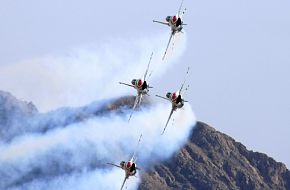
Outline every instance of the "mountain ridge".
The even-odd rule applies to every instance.
[[[187,143],[168,160],[158,163],[150,168],[149,172],[141,174],[142,181],[139,190],[156,189],[190,189],[194,190],[213,189],[270,189],[290,189],[290,172],[283,163],[277,162],[272,158],[265,154],[247,150],[246,147],[229,136],[218,131],[203,122],[198,122],[193,130]]]

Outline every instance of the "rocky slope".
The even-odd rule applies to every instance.
[[[0,124],[1,126],[5,125],[9,125],[12,117],[26,117],[34,114],[38,112],[36,107],[30,102],[21,101],[17,99],[9,93],[8,92],[0,91]]]
[[[276,161],[264,154],[246,150],[245,146],[226,135],[217,131],[213,128],[203,123],[198,122],[191,135],[188,143],[169,160],[159,163],[152,167],[148,173],[143,173],[142,178],[142,182],[139,188],[140,190],[159,189],[157,190],[168,189],[181,189],[204,190],[214,190],[219,189],[224,190],[231,189],[236,189],[249,190],[253,189],[274,190],[290,189],[290,174],[285,165]]]
[[[0,140],[3,140],[4,136],[6,136],[6,131],[13,127],[21,129],[21,126],[24,120],[26,120],[34,115],[38,112],[37,108],[30,102],[21,101],[17,99],[9,93],[8,92],[0,91]]]

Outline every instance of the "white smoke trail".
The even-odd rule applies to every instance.
[[[109,172],[97,167],[102,166],[109,161],[114,162],[117,164],[122,160],[128,160],[135,149],[141,131],[144,137],[138,155],[138,162],[141,168],[146,168],[151,165],[155,161],[162,160],[169,157],[172,153],[186,141],[190,131],[195,122],[194,114],[191,110],[189,105],[186,105],[184,110],[180,110],[175,113],[175,126],[169,126],[165,134],[161,137],[161,133],[170,110],[170,105],[164,105],[160,105],[136,113],[134,118],[129,124],[126,117],[114,114],[107,117],[98,118],[94,118],[82,123],[72,125],[65,128],[56,129],[51,131],[45,135],[40,135],[30,134],[26,136],[21,136],[14,140],[11,144],[0,147],[0,177],[6,176],[5,180],[0,183],[0,187],[6,187],[20,181],[24,181],[23,176],[31,175],[31,172],[37,169],[43,172],[42,176],[45,180],[49,174],[54,176],[61,173],[61,177],[55,177],[50,181],[44,181],[42,178],[28,183],[17,188],[40,189],[59,189],[60,186],[67,187],[62,189],[79,189],[71,185],[72,181],[73,183],[88,185],[84,188],[81,185],[80,189],[103,189],[102,187],[106,187],[106,189],[113,189],[111,180],[105,180],[107,176],[114,175]],[[86,170],[93,164],[97,166],[91,171],[68,175],[63,181],[62,172],[67,170],[71,171]],[[121,183],[125,174],[114,169],[110,172],[117,172],[114,181],[114,185]],[[105,176],[100,181],[96,178],[97,184],[93,182],[93,186],[89,186],[90,182],[87,183],[87,176]],[[57,160],[57,170],[52,163]],[[136,180],[133,186],[136,187]]]
[[[174,56],[161,63],[161,58],[163,54],[163,50],[167,42],[168,35],[167,34],[159,34],[149,37],[144,37],[140,39],[114,40],[108,42],[104,45],[88,45],[84,47],[79,47],[64,53],[63,55],[52,55],[25,61],[16,64],[2,65],[0,71],[0,89],[10,92],[19,98],[31,101],[43,112],[51,110],[63,106],[80,106],[91,102],[97,99],[101,99],[115,97],[127,92],[132,92],[131,90],[118,84],[118,81],[130,82],[132,78],[141,78],[144,74],[152,50],[155,53],[151,65],[154,69],[153,78],[163,74],[167,69],[175,63],[174,59],[179,58],[185,47],[185,35],[183,35],[182,42],[175,46]]]
[[[83,190],[102,189],[106,189],[111,190],[120,189],[121,184],[124,177],[124,172],[118,169],[103,169],[105,170],[87,171],[83,171],[77,174],[73,174],[67,175],[49,180],[45,179],[35,180],[29,183],[25,184],[21,186],[13,187],[9,188],[9,190],[20,190],[24,189],[43,190]],[[133,179],[129,178],[126,183],[126,189],[131,190],[137,189],[140,178],[135,178]]]
[[[27,133],[15,135],[12,142],[0,144],[0,189],[99,189],[119,189],[124,176],[123,170],[103,166],[105,162],[113,162],[117,164],[122,160],[128,160],[134,151],[140,132],[144,135],[138,156],[138,164],[145,169],[156,161],[166,159],[185,142],[195,121],[194,115],[189,105],[174,114],[175,120],[175,126],[169,126],[164,136],[160,136],[171,107],[170,103],[166,104],[159,104],[151,108],[147,108],[135,113],[133,118],[129,124],[125,115],[110,114],[102,117],[93,117],[81,122],[69,125],[64,128],[53,127],[45,133],[31,131]],[[88,46],[84,48],[78,48],[64,55],[58,56],[49,56],[2,67],[0,71],[0,88],[11,92],[17,96],[27,100],[35,102],[42,112],[64,106],[80,106],[97,99],[109,98],[119,96],[127,92],[136,93],[131,89],[118,85],[118,81],[130,82],[132,78],[139,78],[144,74],[151,52],[155,53],[151,64],[154,69],[153,77],[157,79],[171,66],[173,66],[174,60],[180,56],[184,48],[184,40],[179,46],[175,43],[176,52],[169,54],[165,62],[160,62],[168,39],[168,35],[158,35],[153,37],[131,42],[120,40],[111,42],[102,47]],[[129,189],[136,189],[140,180],[130,179],[128,185]],[[41,122],[34,120],[34,128],[41,127]],[[67,112],[59,112],[59,114],[65,114],[64,119]]]

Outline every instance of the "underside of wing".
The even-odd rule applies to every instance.
[[[168,100],[168,98],[158,95],[155,95],[155,96],[163,99]]]
[[[174,110],[173,106],[171,110],[171,111],[165,126],[163,130],[162,135],[163,135],[167,127],[169,122]]]
[[[127,177],[126,175],[122,184],[121,189],[122,190],[124,186],[127,179]]]
[[[178,11],[178,17],[182,16],[181,15],[181,13],[180,15],[181,11],[183,3],[184,0],[182,0]]]
[[[134,88],[134,86],[133,85],[121,82],[118,83],[120,84],[132,87]]]
[[[140,106],[142,99],[143,95],[141,93],[139,96],[138,102],[138,106]]]
[[[146,76],[147,76],[150,64],[152,59],[153,53],[152,51],[149,61],[149,63],[148,63],[143,79],[144,77],[144,82],[146,80]]]
[[[136,107],[139,103],[140,98],[141,94],[140,95],[138,94],[135,99],[131,114],[130,115],[129,120],[128,120],[129,122],[133,114]]]
[[[163,61],[167,53],[170,43],[172,38],[175,33],[173,32],[172,31],[167,45],[167,46],[164,54],[162,59]]]
[[[187,76],[189,72],[190,66],[189,68],[188,66],[187,71],[185,75],[184,80],[179,91],[179,94],[181,94],[185,83],[187,78]]]
[[[137,153],[139,149],[140,141],[141,143],[142,133],[139,138],[138,143],[136,147],[132,157],[131,160],[134,162],[138,161],[137,160]]]
[[[160,23],[158,24],[163,24],[169,26],[169,23],[167,22],[165,22],[153,20],[153,22]]]
[[[108,164],[122,169],[123,168],[118,165],[111,163],[106,163]]]

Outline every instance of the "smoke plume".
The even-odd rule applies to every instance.
[[[64,106],[81,106],[89,103],[97,99],[103,99],[117,96],[133,91],[118,84],[119,81],[130,83],[132,78],[140,78],[144,75],[149,59],[151,52],[154,52],[150,70],[149,72],[153,70],[152,78],[150,79],[154,84],[154,80],[161,76],[167,69],[175,64],[177,59],[183,52],[185,45],[185,35],[177,37],[174,50],[169,48],[168,58],[164,61],[161,61],[168,38],[168,33],[140,39],[129,39],[123,40],[119,39],[111,40],[104,44],[92,45],[85,45],[81,47],[74,48],[60,55],[52,55],[2,66],[0,70],[0,89],[10,92],[16,96],[27,101],[32,101],[41,112],[49,111]]]
[[[142,132],[143,137],[137,152],[138,159],[137,164],[144,172],[157,161],[170,157],[187,139],[192,127],[195,123],[195,115],[188,104],[174,114],[165,133],[161,137],[161,133],[171,108],[171,103],[166,101],[139,108],[128,124],[128,117],[131,111],[127,106],[122,108],[122,113],[112,111],[101,114],[95,114],[97,110],[103,109],[102,105],[114,98],[133,92],[124,87],[118,87],[117,81],[129,82],[133,77],[142,77],[148,62],[151,51],[154,50],[155,55],[151,64],[154,71],[153,75],[156,80],[164,73],[166,69],[173,65],[175,57],[169,54],[167,62],[160,62],[163,52],[156,49],[165,49],[160,46],[160,40],[166,44],[167,36],[161,35],[151,39],[135,40],[133,48],[123,41],[115,41],[104,47],[95,49],[90,47],[78,49],[65,56],[54,56],[22,62],[17,64],[5,66],[0,72],[1,77],[9,77],[7,84],[1,83],[1,85],[21,97],[36,102],[43,112],[65,106],[81,106],[96,99],[100,101],[80,108],[64,108],[46,113],[37,113],[26,120],[19,120],[19,124],[5,129],[5,134],[0,142],[0,189],[34,189],[38,190],[49,189],[119,189],[124,178],[124,172],[118,168],[111,167],[105,163],[110,162],[118,164],[123,160],[128,161],[136,149],[137,141]],[[127,184],[128,189],[134,189],[138,188],[139,178],[131,177]],[[180,43],[178,48],[175,42],[175,49],[183,50],[184,43]],[[16,84],[17,79],[21,81],[22,85]],[[176,55],[180,55],[183,51],[176,51]]]

